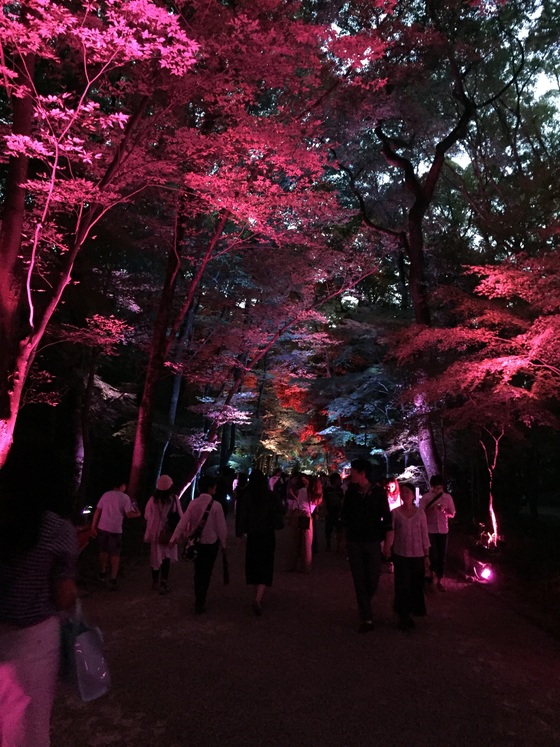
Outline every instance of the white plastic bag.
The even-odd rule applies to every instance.
[[[106,659],[103,650],[103,637],[99,628],[89,625],[83,613],[81,605],[78,600],[75,610],[70,619],[62,624],[62,651],[63,675],[69,676],[75,681],[78,692],[82,701],[87,702],[98,698],[107,693],[111,685],[110,675]]]

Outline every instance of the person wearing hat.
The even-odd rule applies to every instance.
[[[120,483],[112,490],[105,492],[101,497],[95,510],[92,524],[91,537],[98,537],[100,568],[99,578],[105,580],[107,576],[107,566],[110,566],[110,576],[108,581],[109,589],[113,591],[116,590],[116,582],[120,564],[120,557],[122,542],[123,517],[132,518],[137,518],[142,515],[133,504],[129,496],[125,493],[126,483]]]
[[[152,590],[157,591],[161,594],[166,594],[170,592],[168,581],[171,562],[177,562],[178,558],[177,545],[169,546],[169,540],[183,513],[180,502],[174,494],[172,478],[167,475],[161,475],[157,480],[155,493],[149,500],[146,506],[144,514],[147,524],[143,541],[150,543],[150,559],[152,578]]]

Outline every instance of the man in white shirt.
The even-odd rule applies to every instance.
[[[217,479],[205,474],[199,480],[199,495],[189,503],[170,540],[170,546],[192,535],[204,519],[204,525],[197,548],[197,553],[194,564],[195,614],[203,614],[206,610],[206,598],[214,566],[219,548],[226,549],[227,530],[226,522],[222,506],[214,497],[217,486]],[[203,518],[209,507],[206,519]]]
[[[122,542],[123,518],[138,518],[142,515],[133,505],[130,498],[125,492],[126,484],[122,483],[113,489],[104,493],[98,502],[93,518],[91,536],[98,537],[99,546],[100,576],[103,581],[106,577],[108,561],[110,564],[111,574],[109,580],[109,586],[110,590],[116,590],[116,581],[120,564],[120,557]]]
[[[421,497],[419,507],[425,511],[430,542],[430,568],[431,574],[437,577],[437,588],[441,591],[446,591],[443,581],[448,533],[448,519],[453,518],[456,512],[453,500],[450,494],[445,491],[443,478],[439,475],[434,475],[430,480],[430,490]]]

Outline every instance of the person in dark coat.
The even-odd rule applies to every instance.
[[[393,543],[393,537],[391,515],[385,490],[380,486],[373,473],[373,465],[365,459],[354,459],[351,464],[350,484],[346,492],[341,513],[341,521],[346,533],[348,558],[354,584],[361,621],[359,632],[366,633],[373,629],[372,599],[378,587],[381,565],[381,544],[386,540],[384,547],[384,556],[389,557],[389,549]]]
[[[275,547],[276,543],[275,529],[279,524],[282,514],[277,497],[270,491],[267,478],[260,470],[252,470],[247,486],[243,492],[243,499],[240,505],[240,528],[247,538],[246,543],[245,572],[246,583],[254,586],[255,594],[253,609],[256,615],[261,615],[263,610],[263,600],[266,587],[271,587],[273,579]]]

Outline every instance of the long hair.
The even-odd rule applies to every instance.
[[[156,489],[153,496],[154,502],[163,504],[170,503],[173,498],[173,485],[166,490],[160,490]]]

